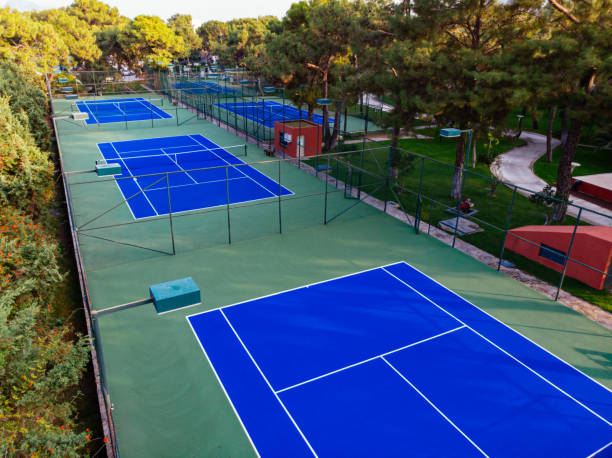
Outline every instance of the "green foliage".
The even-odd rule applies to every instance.
[[[158,17],[142,15],[136,17],[119,35],[118,40],[121,47],[126,58],[133,62],[140,61],[147,61],[151,58],[153,62],[171,62],[173,58],[181,56],[185,53],[185,44],[182,37],[179,36]]]
[[[22,111],[27,115],[30,132],[35,140],[37,146],[46,151],[49,147],[50,129],[45,119],[47,108],[47,104],[46,95],[43,89],[43,83],[41,78],[10,61],[0,61],[0,97],[4,97],[8,98],[12,113],[16,114]]]
[[[101,55],[100,49],[97,45],[95,36],[89,24],[76,16],[68,14],[64,9],[51,9],[42,11],[33,15],[35,19],[43,23],[51,24],[67,46],[72,57],[77,67],[81,64],[86,63],[91,64],[99,59]]]
[[[51,325],[40,306],[31,305],[14,311],[4,300],[0,300],[0,451],[3,456],[81,456],[81,451],[87,440],[87,433],[75,430],[73,422],[74,409],[72,400],[73,386],[77,385],[88,359],[88,343],[83,337],[72,343],[71,327]]]
[[[64,278],[60,272],[57,261],[58,250],[57,243],[46,232],[39,223],[34,222],[30,216],[9,206],[3,206],[0,210],[0,302],[9,303],[14,307],[50,299],[53,292],[53,286]]]
[[[185,51],[180,57],[197,57],[197,54],[202,47],[202,39],[195,33],[191,15],[175,14],[168,21],[168,25],[176,34],[182,38],[185,45]]]
[[[38,215],[45,209],[52,196],[53,190],[53,165],[47,153],[40,150],[36,145],[33,138],[30,134],[27,116],[23,113],[13,114],[10,108],[8,98],[2,97],[0,101],[0,146],[0,206],[9,205],[27,211],[31,214]]]
[[[0,13],[0,58],[9,59],[23,65],[29,69],[48,73],[55,65],[68,63],[69,49],[59,34],[51,24],[43,23],[34,20],[30,15],[6,8],[1,8]]]
[[[108,26],[116,26],[125,25],[129,20],[119,14],[118,9],[97,0],[76,0],[66,9],[67,13],[86,23],[95,30],[99,30]]]

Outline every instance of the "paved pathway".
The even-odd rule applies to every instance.
[[[493,174],[502,180],[532,191],[540,191],[548,184],[533,173],[533,166],[537,159],[546,153],[546,136],[530,132],[522,132],[520,138],[528,143],[523,146],[514,148],[498,157],[491,167]],[[586,211],[582,212],[581,218],[590,224],[612,226],[612,212],[588,201],[572,196],[571,201],[576,205],[610,216],[610,218]],[[567,213],[575,217],[578,213],[578,208],[570,206]],[[560,144],[560,140],[552,139],[552,147],[554,148]],[[528,196],[534,193],[519,189],[519,193]]]

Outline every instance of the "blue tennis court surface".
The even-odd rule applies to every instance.
[[[223,94],[233,94],[241,92],[236,89],[224,86],[217,83],[205,81],[195,81],[193,82],[182,82],[176,83],[175,87],[178,89],[182,89],[189,93],[198,94],[214,94],[218,93]]]
[[[274,128],[274,123],[278,121],[290,121],[303,119],[304,120],[308,119],[308,112],[288,105],[284,105],[274,101],[262,101],[255,103],[247,102],[225,103],[217,103],[216,106],[234,113],[270,128]],[[313,114],[313,122],[322,125],[323,123],[323,116],[317,114]],[[334,120],[331,116],[328,124],[333,124]]]
[[[207,208],[222,205],[231,204],[264,199],[293,193],[226,150],[231,150],[238,154],[244,152],[244,145],[240,145],[236,148],[222,148],[201,135],[186,135],[117,142],[99,143],[98,147],[107,163],[119,163],[122,168],[122,174],[115,176],[118,186],[136,219],[167,214],[170,207],[173,213]]]
[[[349,457],[368,456],[505,456],[509,457],[546,456],[582,457],[612,455],[612,392],[406,263],[402,262],[186,317],[253,445],[261,456],[344,456]]]
[[[172,116],[150,102],[143,98],[125,98],[118,99],[95,101],[80,101],[75,103],[80,112],[88,112],[90,117],[86,120],[86,124],[107,123],[172,118]]]

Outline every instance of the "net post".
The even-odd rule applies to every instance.
[[[281,201],[282,190],[281,181],[281,161],[279,158],[278,163],[278,181],[279,185],[278,192],[278,207],[279,229],[279,233],[283,234],[282,233],[282,222]]]
[[[230,210],[230,206],[229,187],[228,166],[225,167],[226,194],[226,205],[227,217],[228,239],[228,243],[231,244],[231,233]]]
[[[507,217],[503,240],[500,252],[497,270],[500,271],[504,253],[505,247],[505,243],[507,239],[510,224],[513,210],[513,206],[514,204],[517,191],[517,186],[515,185],[513,190],[511,202]]]
[[[175,109],[175,117],[176,115],[177,126],[179,126],[178,109],[179,109],[178,104]],[[180,100],[179,98],[179,102],[180,104]]]
[[[430,234],[431,226],[432,208],[432,202],[430,201],[429,209],[428,222],[428,235]]]
[[[149,108],[151,116],[151,127],[154,128],[154,120],[153,115],[152,104],[149,102],[150,105]]]
[[[175,244],[175,240],[173,226],[172,211],[171,202],[171,198],[169,180],[169,174],[167,173],[165,174],[166,178],[167,191],[168,201],[168,210],[170,230],[171,235],[172,247],[172,255],[176,255]]]
[[[582,212],[584,207],[580,207],[576,220],[566,256],[565,257],[564,263],[559,283],[555,297],[555,301],[557,301],[559,297],[562,286],[565,276],[570,256],[574,241],[577,230],[581,217]]]

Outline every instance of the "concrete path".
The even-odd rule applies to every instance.
[[[537,159],[546,153],[546,136],[530,132],[523,132],[519,138],[526,141],[526,145],[512,149],[498,157],[491,166],[492,173],[500,179],[531,191],[519,190],[521,194],[528,196],[542,189],[548,184],[533,173],[533,166]],[[572,196],[570,200],[574,204],[585,208],[585,210],[590,210],[610,216],[609,218],[587,211],[582,212],[581,219],[593,225],[599,225],[612,226],[612,212],[590,202]],[[568,214],[575,217],[578,213],[578,208],[570,206],[568,210]],[[560,140],[552,139],[552,147],[554,148],[560,144]]]

